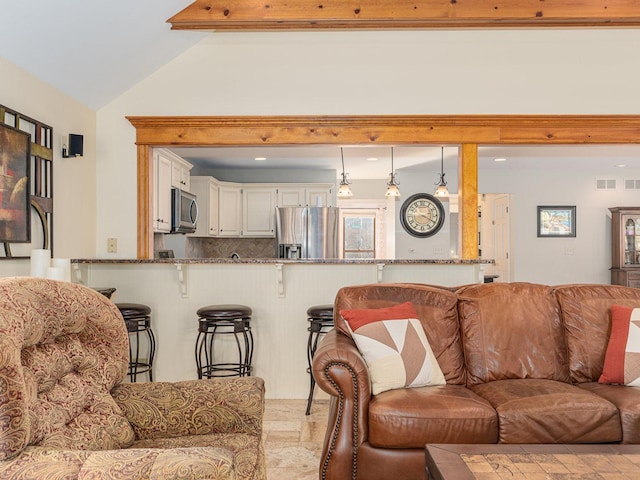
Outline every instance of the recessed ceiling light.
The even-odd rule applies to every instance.
[[[622,168],[626,167],[628,165],[624,164],[616,164],[615,167]]]
[[[494,162],[504,162],[508,160],[505,158],[496,158],[495,157]]]
[[[378,161],[378,158],[374,157],[370,157],[365,160],[369,161]]]
[[[265,161],[267,160],[266,157],[255,157],[254,160],[257,161]]]

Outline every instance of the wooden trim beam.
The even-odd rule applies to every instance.
[[[152,148],[166,146],[208,146],[307,145],[397,145],[454,143],[463,145],[461,167],[463,197],[469,199],[465,210],[477,212],[477,202],[474,210],[471,199],[477,192],[477,145],[508,144],[537,145],[584,144],[640,144],[640,115],[465,115],[415,116],[312,116],[168,117],[131,116],[127,118],[136,129],[136,141],[138,148],[138,258],[151,258],[153,254],[152,181],[153,175]],[[462,217],[462,232],[470,238],[463,241],[463,259],[477,258],[477,216],[474,225],[471,213]],[[475,188],[469,184],[475,178]]]
[[[145,145],[139,145],[137,149],[137,169],[138,173],[137,184],[137,194],[138,198],[137,217],[138,230],[137,239],[137,254],[138,258],[153,258],[154,251],[153,246],[153,180],[154,170],[152,155],[152,148]]]
[[[624,27],[640,25],[640,11],[637,0],[596,1],[556,0],[475,0],[467,1],[445,0],[286,0],[227,0],[223,1],[197,0],[168,20],[176,30],[236,30],[245,31],[331,29],[380,29],[487,28],[574,27]]]
[[[461,257],[465,259],[478,259],[478,253],[478,144],[461,144],[459,151],[458,180],[458,198],[460,225],[462,225],[461,232]]]
[[[127,116],[136,129],[136,144],[142,145],[199,146],[253,146],[276,145],[349,144],[358,145],[448,143],[507,144],[531,144],[550,145],[557,144],[640,143],[640,115],[451,115],[429,116],[408,115],[404,116],[311,116],[169,117]]]

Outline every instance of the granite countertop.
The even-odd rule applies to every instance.
[[[338,265],[342,264],[346,265],[353,264],[386,264],[409,265],[414,264],[421,265],[458,265],[491,264],[496,262],[492,259],[371,259],[292,259],[270,258],[242,258],[238,259],[224,258],[185,258],[181,259],[175,258],[151,259],[114,259],[97,258],[93,259],[72,259],[70,263],[85,264],[325,264]]]

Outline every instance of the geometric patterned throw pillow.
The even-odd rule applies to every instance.
[[[633,386],[640,386],[640,309],[614,305],[611,309],[612,317],[612,323],[611,334],[606,353],[603,371],[599,379],[599,383],[615,384]]]
[[[373,395],[392,389],[433,385],[444,385],[446,381],[429,344],[411,301],[391,307],[376,309],[363,309],[341,310],[340,313],[348,325],[354,340],[367,365]]]

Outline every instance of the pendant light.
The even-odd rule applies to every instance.
[[[341,147],[342,171],[340,185],[337,193],[337,197],[342,198],[350,198],[353,194],[349,186],[351,183],[347,178],[347,174],[345,173],[344,162],[343,148]]]
[[[389,175],[389,180],[387,183],[387,189],[385,195],[387,197],[400,197],[400,192],[398,187],[399,183],[396,179],[394,170],[393,157],[393,146],[391,149],[391,172]]]
[[[437,188],[433,196],[440,197],[449,197],[449,192],[446,186],[447,182],[444,179],[445,175],[443,167],[443,155],[444,148],[442,145],[441,150],[441,170],[439,182],[435,182],[435,185],[437,185]]]

